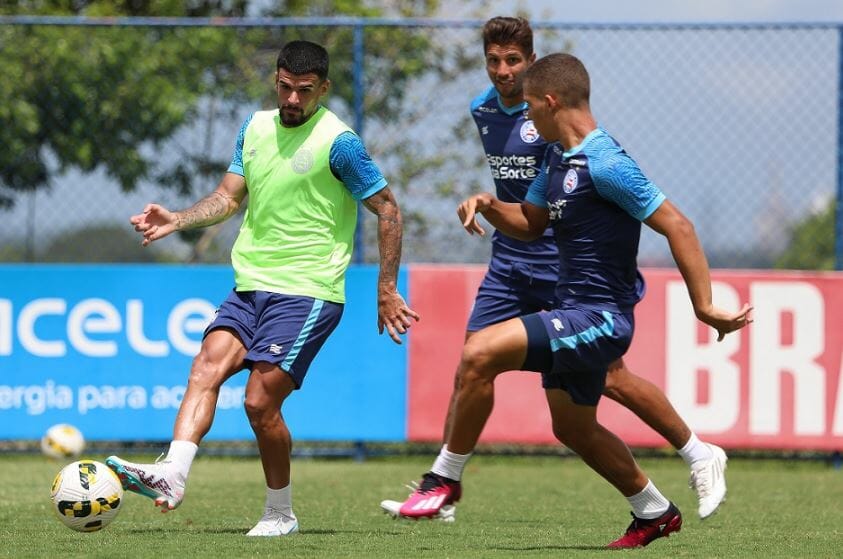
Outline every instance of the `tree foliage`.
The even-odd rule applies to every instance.
[[[402,111],[402,103],[408,82],[422,74],[439,70],[443,46],[431,41],[424,31],[411,31],[405,28],[383,27],[367,27],[362,34],[366,55],[363,108],[365,113],[386,120],[398,117]],[[267,14],[278,17],[293,15],[330,17],[341,16],[363,16],[367,17],[390,16],[414,17],[427,16],[434,12],[438,4],[437,0],[408,0],[369,2],[354,0],[292,0],[284,3],[278,8],[269,10]],[[354,30],[348,27],[315,27],[292,29],[289,38],[306,38],[324,45],[330,51],[332,81],[334,85],[332,95],[351,105],[354,98]]]
[[[155,246],[143,248],[135,234],[128,228],[121,225],[110,224],[93,224],[56,235],[43,247],[33,247],[20,240],[14,240],[0,244],[0,262],[50,262],[73,263],[107,262],[114,263],[157,263],[173,262],[177,260]]]
[[[272,78],[274,55],[284,41],[301,36],[325,44],[331,53],[336,95],[350,106],[352,99],[352,32],[349,28],[243,29],[212,27],[207,28],[28,26],[0,27],[0,44],[4,45],[0,68],[0,143],[0,205],[11,206],[17,193],[47,187],[52,178],[74,168],[88,173],[101,168],[128,192],[146,179],[176,189],[182,194],[192,193],[197,183],[207,188],[207,178],[223,173],[227,161],[210,156],[202,146],[189,142],[172,150],[172,138],[181,130],[197,126],[197,119],[215,117],[201,112],[200,101],[215,98],[227,104],[262,101],[272,107]],[[405,81],[428,70],[427,59],[431,56],[422,33],[409,40],[398,40],[394,30],[380,29],[366,33],[367,60],[372,62],[374,79],[367,93],[366,106],[376,108],[383,119],[399,111]],[[245,16],[250,5],[247,0],[229,1],[198,0],[187,3],[170,0],[147,2],[106,0],[48,1],[5,1],[0,9],[3,14],[111,16]],[[366,2],[362,0],[285,1],[267,9],[265,15],[284,16],[323,15],[383,15],[392,10],[404,15],[425,15],[437,5],[435,1]]]
[[[106,224],[98,224],[75,230],[56,237],[38,255],[37,260],[47,262],[60,262],[73,263],[96,262],[146,263],[172,261],[169,257],[159,251],[157,247],[142,248],[137,237],[129,228],[118,225]],[[90,249],[97,246],[97,250]]]
[[[836,204],[833,200],[820,212],[809,216],[792,227],[791,232],[791,239],[789,245],[776,261],[775,267],[783,269],[822,270],[833,270],[835,266],[835,222]]]
[[[156,176],[156,150],[194,115],[198,99],[212,91],[222,68],[235,68],[241,54],[233,40],[234,30],[40,26],[6,26],[0,29],[0,42],[15,48],[5,48],[1,66],[8,78],[0,86],[0,94],[7,102],[0,103],[0,140],[6,148],[0,154],[0,181],[8,189],[0,194],[4,203],[11,203],[13,191],[35,190],[49,184],[51,178],[73,167],[87,173],[101,167],[126,190],[134,189],[140,180]],[[17,2],[14,10],[43,15],[85,15],[89,16],[210,14],[221,10],[212,3],[195,3],[190,11],[177,2],[160,2],[138,9],[140,3],[96,2]]]

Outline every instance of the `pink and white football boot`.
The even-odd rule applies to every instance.
[[[459,481],[455,481],[430,472],[424,474],[421,484],[404,502],[399,509],[399,516],[406,518],[434,518],[439,517],[443,507],[452,507],[461,497],[461,485]]]

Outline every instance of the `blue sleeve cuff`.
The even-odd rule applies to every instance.
[[[661,205],[666,199],[666,197],[663,193],[659,191],[657,195],[636,215],[634,217],[640,221],[643,221],[650,217]]]
[[[360,201],[370,197],[386,187],[388,183],[386,179],[382,177],[381,179],[374,184],[366,188],[363,192],[359,193],[352,193],[352,196],[355,200]]]
[[[548,208],[547,202],[545,198],[540,196],[535,191],[529,190],[525,197],[525,201],[542,208]]]
[[[541,171],[537,177],[530,183],[524,200],[538,207],[544,208],[548,208],[547,199],[547,176],[544,171]],[[542,164],[544,168],[544,161]]]

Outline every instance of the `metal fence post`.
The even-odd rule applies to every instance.
[[[837,189],[835,219],[835,270],[843,270],[843,24],[838,29],[838,96],[837,111],[838,115],[837,134]]]
[[[363,139],[364,127],[364,30],[363,25],[358,24],[353,27],[353,52],[354,126],[356,133]],[[358,202],[358,218],[354,238],[355,249],[354,254],[354,264],[362,264],[364,260],[363,229],[363,204]]]

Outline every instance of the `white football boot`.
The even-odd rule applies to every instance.
[[[247,534],[247,536],[277,537],[291,535],[299,530],[299,525],[294,513],[286,514],[273,508],[267,507],[262,518]]]
[[[727,457],[723,449],[715,445],[706,443],[712,452],[713,458],[692,467],[689,485],[697,493],[699,505],[698,512],[701,519],[705,519],[715,513],[718,508],[725,499],[727,490],[725,476],[725,471],[727,467]]]
[[[163,461],[152,464],[134,463],[121,459],[116,456],[111,456],[106,459],[106,464],[120,479],[124,489],[153,499],[156,506],[160,507],[163,513],[178,508],[184,497],[186,479],[178,474],[169,462]]]

